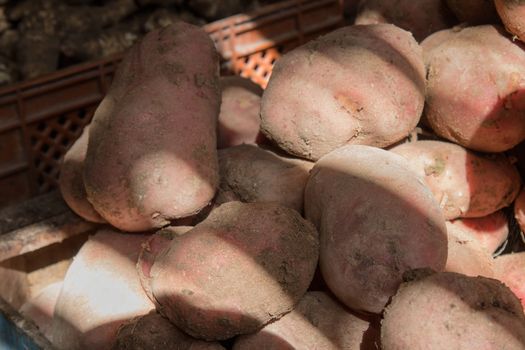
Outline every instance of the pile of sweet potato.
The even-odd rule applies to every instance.
[[[516,221],[525,229],[525,197],[512,149],[525,140],[525,46],[499,25],[475,23],[437,31],[425,28],[421,45],[410,32],[390,23],[345,26],[290,51],[277,61],[265,92],[243,79],[219,78],[217,54],[208,36],[196,26],[180,23],[150,33],[128,53],[88,129],[66,156],[62,170],[61,191],[72,209],[87,220],[110,224],[90,238],[75,258],[57,295],[44,299],[57,305],[47,313],[47,335],[59,349],[225,349],[525,349],[525,252],[498,256],[512,230],[507,221],[514,204]],[[379,1],[361,1],[360,9],[383,11],[382,22],[419,12],[414,1],[405,12],[388,13],[401,7],[378,6]],[[400,23],[419,20],[413,16]]]

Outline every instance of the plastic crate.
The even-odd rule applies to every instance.
[[[84,126],[89,123],[97,106],[106,93],[122,55],[111,57],[71,67],[39,78],[0,89],[0,194],[0,207],[47,192],[56,187],[61,159],[67,150],[80,135]],[[205,29],[214,41],[222,58],[221,69],[223,74],[237,74],[250,79],[264,87],[268,80],[275,60],[283,53],[311,39],[336,28],[344,22],[340,0],[294,0],[270,5],[252,13],[237,15],[205,25]]]

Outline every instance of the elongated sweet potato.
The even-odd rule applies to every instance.
[[[497,280],[483,277],[469,277],[456,273],[445,272],[435,274],[419,280],[409,282],[402,285],[385,311],[381,329],[381,342],[383,350],[415,350],[482,349],[486,350],[497,349],[516,350],[523,349],[525,345],[525,317],[517,298],[509,289]]]
[[[514,35],[521,41],[525,41],[525,2],[520,0],[494,0],[494,4],[496,8],[497,12],[501,19],[507,31]]]
[[[88,144],[89,130],[89,126],[87,126],[80,137],[71,147],[66,154],[60,168],[59,187],[63,198],[70,208],[77,214],[88,221],[103,223],[105,221],[95,210],[88,200],[84,185],[83,176],[84,163]]]
[[[165,28],[151,32],[128,52],[117,72],[109,92],[96,110],[91,127],[84,171],[84,180],[88,199],[94,207],[108,222],[124,231],[141,231],[166,225],[170,220],[194,214],[209,203],[213,197],[218,183],[218,165],[216,149],[216,128],[220,105],[220,91],[218,81],[218,57],[211,39],[201,28],[181,22],[177,22]]]
[[[494,262],[495,277],[501,281],[510,288],[515,295],[520,299],[523,308],[525,309],[525,252],[502,255],[496,258]]]
[[[67,272],[64,280],[62,289],[56,304],[52,328],[52,340],[57,348],[66,350],[85,349],[110,349],[116,338],[118,328],[126,322],[138,316],[146,314],[155,308],[143,290],[135,267],[142,243],[147,239],[147,235],[134,235],[119,233],[113,230],[105,229],[98,232],[83,245]]]
[[[358,349],[369,350],[376,349],[374,342],[379,342],[379,332],[371,322],[355,315],[327,294],[322,292],[308,292],[301,300],[295,309],[280,319],[266,326],[256,333],[238,337],[232,350],[273,349],[301,349],[308,350],[321,349],[326,350],[349,349]]]
[[[513,40],[499,25],[484,25],[451,30],[445,35],[439,31],[422,42],[427,73],[427,93],[425,115],[429,124],[438,135],[468,148],[486,152],[500,152],[510,149],[525,139],[525,123],[522,116],[525,111],[525,81],[521,78],[525,73],[525,46]],[[433,35],[439,35],[441,40],[434,40]]]
[[[169,246],[157,254],[155,260],[148,273],[150,278],[150,289],[159,312],[168,318],[180,329],[196,338],[210,340],[226,339],[238,335],[252,332],[292,310],[306,291],[312,279],[317,264],[319,249],[317,231],[294,210],[271,203],[251,203],[229,202],[213,210],[208,218],[183,235],[173,237]],[[139,271],[144,265],[139,265]]]
[[[402,157],[391,152],[368,146],[349,145],[339,148],[320,159],[313,168],[305,190],[305,215],[318,227],[320,234],[320,265],[323,276],[330,290],[345,304],[351,308],[376,313],[380,313],[401,282],[403,273],[407,270],[419,267],[427,267],[443,271],[447,257],[447,239],[445,222],[438,204],[421,177],[410,170],[408,162]]]
[[[350,26],[339,29],[286,53],[276,63],[261,102],[261,131],[270,139],[276,142],[278,146],[291,154],[315,161],[325,154],[346,144],[364,144],[381,147],[393,144],[409,134],[419,121],[424,102],[424,68],[421,49],[410,33],[390,24]]]
[[[390,150],[406,158],[409,162],[411,169],[424,177],[443,211],[445,218],[451,220],[460,217],[482,217],[490,214],[511,204],[518,194],[520,186],[520,176],[515,166],[503,155],[482,156],[453,143],[437,141],[417,141],[400,145]]]

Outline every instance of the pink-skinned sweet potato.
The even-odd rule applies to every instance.
[[[514,350],[524,349],[525,344],[525,316],[517,298],[507,287],[497,280],[483,277],[470,277],[460,274],[448,272],[443,272],[431,275],[421,279],[405,283],[400,288],[385,311],[381,327],[381,342],[383,350],[430,350],[468,349],[489,350],[499,349]]]
[[[486,152],[500,152],[510,149],[525,139],[525,123],[523,116],[525,109],[525,81],[521,78],[525,73],[525,47],[511,38],[502,27],[495,25],[480,26],[449,30],[446,35],[440,32],[432,35],[422,42],[427,73],[427,92],[425,116],[429,124],[438,135],[470,149]],[[441,40],[432,40],[433,35],[439,35]]]
[[[149,236],[134,234],[125,234],[107,229],[99,231],[94,235],[83,245],[67,272],[63,284],[62,290],[58,298],[54,313],[52,329],[52,341],[57,348],[70,350],[81,349],[110,349],[115,341],[118,328],[124,323],[138,316],[147,314],[155,307],[143,290],[135,267],[142,244]]]
[[[494,265],[492,256],[490,252],[482,246],[480,242],[459,227],[447,222],[448,244],[448,251],[447,262],[445,267],[445,271],[460,273],[469,276],[482,276],[492,278],[494,277]]]
[[[33,321],[45,337],[50,340],[52,339],[52,323],[55,306],[62,287],[62,282],[56,282],[47,286],[43,289],[34,297],[29,300],[22,305],[19,311],[24,317]]]
[[[517,169],[505,155],[495,155],[485,156],[473,152],[453,143],[427,140],[407,143],[394,147],[391,151],[400,155],[407,159],[411,169],[423,177],[440,205],[447,220],[451,220],[459,217],[483,217],[510,205],[518,194],[520,186],[520,177]]]
[[[124,231],[142,231],[166,225],[170,220],[195,214],[209,203],[213,197],[218,183],[218,165],[216,149],[216,128],[220,105],[220,93],[218,71],[218,57],[213,42],[203,29],[179,21],[165,28],[148,33],[143,40],[128,51],[124,60],[120,65],[108,93],[95,112],[91,126],[84,170],[84,181],[88,199],[99,213],[111,224]]]
[[[499,23],[498,13],[497,12],[494,4],[494,0],[446,0],[447,5],[460,21],[466,22],[470,25],[491,24]]]
[[[75,213],[88,221],[101,223],[106,222],[95,210],[88,200],[84,185],[83,176],[84,162],[87,150],[89,133],[89,126],[86,126],[82,134],[66,153],[60,168],[59,185],[60,191],[64,200]]]
[[[525,309],[525,252],[502,255],[496,258],[494,262],[495,277],[508,286],[521,302],[523,308]]]
[[[148,314],[148,315],[137,317],[121,327],[118,332],[115,344],[111,350],[175,350],[179,349],[198,350],[224,350],[225,348],[216,342],[208,342],[192,338],[178,329],[168,320],[155,312]]]
[[[277,154],[269,150],[263,149],[253,145],[241,145],[219,150],[219,168],[221,179],[219,187],[223,194],[219,200],[224,200],[228,193],[233,193],[238,200],[245,202],[275,202],[293,209],[302,214],[303,209],[303,198],[304,188],[308,179],[310,169],[313,167],[314,163],[304,160]]]
[[[441,0],[420,0],[416,1],[410,0],[360,0],[358,11],[354,24],[363,25],[383,23],[391,23],[403,29],[411,32],[416,40],[419,42],[434,32],[451,27],[454,23],[454,17],[445,3]]]
[[[494,4],[496,8],[497,12],[503,23],[507,31],[522,41],[525,41],[525,2],[521,0],[494,0]]]
[[[305,217],[312,221],[320,231],[320,265],[323,276],[330,290],[345,304],[352,309],[380,313],[401,282],[403,273],[414,268],[429,267],[436,270],[443,270],[447,259],[447,237],[445,221],[437,202],[421,177],[410,170],[408,162],[402,157],[391,152],[370,146],[348,145],[331,152],[319,160],[313,168],[305,190]]]
[[[261,131],[287,153],[315,161],[325,154],[346,144],[364,144],[381,147],[393,144],[409,134],[419,121],[424,103],[424,68],[421,49],[410,33],[390,24],[347,26],[305,44],[287,53],[276,62],[267,87],[263,94],[261,105]]]
[[[494,253],[506,240],[509,234],[508,220],[504,212],[500,210],[490,215],[478,218],[469,218],[457,219],[450,222],[451,225],[459,228],[480,242],[481,245],[491,253]]]
[[[261,141],[263,136],[260,132],[260,105],[262,92],[262,88],[257,85],[248,79],[237,76],[227,76],[220,79],[222,95],[222,100],[220,112],[218,119],[217,147],[220,149],[234,146],[242,144],[255,144]]]
[[[197,339],[216,340],[227,339],[239,334],[251,333],[291,311],[306,291],[312,279],[317,264],[319,251],[317,230],[294,210],[271,203],[252,203],[230,202],[215,208],[205,220],[183,235],[173,237],[168,247],[158,253],[149,271],[142,271],[149,274],[150,290],[159,311],[183,331]],[[139,270],[145,265],[139,265]]]
[[[331,296],[323,292],[308,292],[301,300],[295,309],[278,320],[266,326],[256,333],[237,337],[232,350],[273,349],[295,349],[312,350],[321,349],[325,350],[352,349],[374,350],[378,349],[375,344],[379,342],[379,332],[369,320],[356,316]]]

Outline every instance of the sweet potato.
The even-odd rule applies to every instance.
[[[393,144],[409,134],[419,121],[424,102],[424,68],[420,48],[410,33],[390,24],[350,26],[339,29],[288,52],[276,62],[267,87],[263,94],[261,105],[261,131],[270,139],[277,143],[279,147],[291,154],[315,161],[325,154],[346,144],[364,144],[381,147]]]
[[[60,168],[59,187],[63,198],[70,208],[77,214],[88,221],[101,223],[106,222],[95,210],[91,204],[87,199],[87,195],[85,190],[83,178],[84,160],[85,160],[88,143],[89,131],[89,126],[86,126],[82,134],[66,153]]]
[[[494,0],[494,4],[496,8],[497,12],[503,23],[507,31],[512,34],[520,40],[525,42],[525,2],[520,0]]]
[[[260,134],[260,105],[262,90],[260,87],[248,79],[237,76],[229,76],[227,77],[221,77],[222,102],[218,122],[218,131],[217,140],[219,149],[242,144],[254,144],[262,140],[262,134]]]
[[[494,268],[493,259],[490,252],[481,245],[481,243],[459,227],[447,222],[448,244],[448,253],[445,271],[455,272],[470,276],[482,276],[491,278],[494,277]]]
[[[452,14],[446,5],[442,0],[420,0],[416,1],[410,0],[360,0],[358,11],[354,24],[361,25],[384,23],[391,23],[412,33],[415,39],[419,42],[434,32],[451,27],[454,23]]]
[[[303,196],[304,188],[308,179],[310,169],[313,167],[314,163],[304,160],[279,155],[273,152],[251,145],[242,145],[219,150],[219,166],[221,179],[219,188],[224,193],[234,193],[238,200],[245,202],[275,202],[294,209],[301,214],[303,210]]]
[[[491,253],[494,253],[506,240],[509,234],[509,230],[508,221],[505,213],[501,210],[487,216],[478,218],[469,218],[457,219],[450,222],[451,225],[457,227],[466,232],[472,237],[479,241],[481,245]]]
[[[522,188],[514,203],[514,216],[520,227],[521,231],[525,232],[525,190]]]
[[[99,231],[83,245],[67,272],[63,283],[63,287],[56,304],[52,328],[52,340],[57,348],[70,350],[79,349],[110,349],[115,341],[118,328],[124,323],[138,316],[146,314],[155,308],[143,290],[135,267],[142,244],[148,236],[124,234],[108,229]]]
[[[256,333],[238,337],[232,350],[275,349],[303,349],[308,350],[321,349],[325,350],[348,349],[377,349],[373,344],[379,341],[379,333],[369,321],[355,315],[327,294],[322,292],[308,292],[301,300],[295,309],[280,319],[266,326]]]
[[[491,24],[499,23],[498,15],[494,4],[494,0],[446,0],[447,5],[460,21],[466,22],[470,25]]]
[[[211,39],[202,29],[182,22],[178,22],[165,28],[148,33],[141,42],[130,50],[119,67],[109,92],[96,110],[91,126],[84,170],[84,180],[88,199],[94,207],[108,222],[124,231],[141,231],[166,225],[169,220],[194,214],[209,203],[213,197],[218,183],[218,164],[216,150],[216,128],[220,105],[220,91],[218,81],[218,57]]]
[[[319,160],[313,168],[305,190],[305,215],[318,227],[320,234],[320,265],[323,276],[330,290],[345,304],[351,308],[376,313],[380,313],[401,282],[403,273],[407,270],[419,267],[428,267],[443,271],[447,257],[447,239],[445,222],[438,204],[421,177],[409,170],[408,162],[397,154],[370,146],[348,145],[331,152]]]
[[[460,217],[483,217],[511,204],[518,194],[520,186],[520,176],[515,166],[503,155],[482,156],[453,143],[438,141],[417,141],[400,145],[390,150],[406,158],[409,162],[411,169],[423,177],[439,203],[447,220],[451,220]]]
[[[445,272],[435,274],[419,280],[404,283],[400,288],[385,311],[381,329],[381,341],[383,350],[474,349],[490,350],[495,349],[517,350],[525,347],[525,317],[518,300],[509,289],[497,280],[483,277],[469,277],[456,273]]]
[[[111,350],[159,350],[178,349],[201,350],[225,350],[218,342],[207,342],[194,339],[177,329],[173,324],[156,312],[154,312],[137,318],[124,325],[119,329],[116,342]]]
[[[159,312],[168,318],[180,329],[197,339],[218,340],[230,338],[236,335],[253,332],[268,323],[291,311],[306,291],[312,279],[317,264],[319,249],[317,231],[294,210],[271,203],[251,203],[229,202],[213,210],[208,218],[184,235],[174,237],[169,246],[157,254],[149,272],[151,292]]]
[[[496,258],[494,262],[495,277],[509,287],[512,291],[520,300],[523,308],[525,309],[525,252],[524,252],[502,255]]]
[[[43,335],[51,341],[52,335],[52,323],[55,306],[62,287],[62,282],[55,282],[42,289],[37,295],[26,302],[22,305],[19,311],[25,317],[33,321],[37,326]]]
[[[525,46],[513,41],[507,33],[500,26],[492,25],[485,25],[451,30],[445,35],[439,32],[429,37],[422,43],[427,71],[427,93],[426,118],[435,132],[440,136],[471,149],[487,152],[500,152],[510,149],[525,139],[525,124],[522,119],[525,108],[525,80],[521,79],[525,72]],[[431,39],[436,34],[440,36],[440,40]]]

